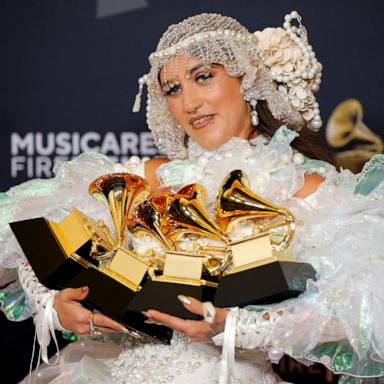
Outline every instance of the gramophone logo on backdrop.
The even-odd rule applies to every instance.
[[[12,132],[10,137],[11,151],[10,167],[11,174],[11,178],[18,178],[51,177],[53,168],[57,161],[64,160],[69,160],[84,152],[93,151],[107,155],[112,161],[123,163],[132,155],[138,155],[142,157],[151,157],[157,155],[158,151],[154,146],[152,137],[150,132],[125,132],[117,133],[111,132],[101,133],[93,131],[83,132],[62,132],[28,132],[23,134],[16,132]]]
[[[143,8],[148,6],[148,0],[97,0],[96,17],[98,18],[102,18],[106,17],[113,16],[127,12],[133,11],[137,9]]]

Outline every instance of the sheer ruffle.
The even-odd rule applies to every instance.
[[[191,182],[200,182],[207,188],[211,207],[218,187],[226,174],[233,169],[243,169],[249,177],[252,189],[263,197],[291,209],[299,221],[294,244],[294,252],[298,258],[313,265],[318,272],[319,278],[316,282],[310,281],[306,294],[299,298],[267,307],[251,307],[250,310],[284,310],[279,325],[271,337],[274,345],[295,358],[320,362],[336,372],[358,377],[371,377],[383,375],[384,351],[384,327],[381,321],[384,317],[384,278],[382,236],[384,229],[384,185],[381,181],[384,173],[383,156],[374,157],[366,166],[361,175],[354,175],[348,171],[337,173],[333,167],[323,162],[306,159],[303,164],[294,164],[293,159],[294,152],[290,145],[296,134],[283,126],[269,142],[261,137],[252,143],[239,139],[233,139],[215,151],[206,151],[191,142],[189,159],[170,162],[160,167],[158,173],[164,185],[176,188]],[[95,177],[114,170],[114,166],[104,155],[86,154],[70,162],[61,164],[54,179],[46,181],[32,181],[12,189],[0,199],[1,218],[0,231],[2,251],[0,258],[0,265],[14,267],[23,260],[23,256],[7,224],[9,221],[20,220],[37,216],[44,216],[52,220],[59,220],[74,207],[78,207],[93,218],[109,218],[106,208],[92,200],[87,193],[88,184]],[[304,185],[304,175],[309,172],[319,172],[326,180],[314,194],[303,200],[292,197]],[[340,331],[337,337],[329,330],[334,321]],[[128,351],[123,359],[125,366],[129,366],[132,357]],[[148,351],[140,346],[141,356],[145,356]]]
[[[273,334],[273,345],[291,356],[320,362],[337,373],[343,373],[358,377],[384,376],[384,327],[380,319],[384,319],[384,250],[382,244],[384,229],[384,201],[383,184],[384,156],[373,158],[366,166],[361,175],[354,175],[348,171],[328,175],[325,181],[314,194],[303,200],[291,199],[288,206],[303,224],[299,226],[294,247],[294,252],[298,258],[313,265],[318,272],[319,280],[308,282],[307,291],[301,298],[270,306],[252,306],[250,310],[265,309],[271,311],[284,310],[279,326]],[[335,322],[341,327],[345,336],[343,341],[322,343],[330,322]],[[363,186],[368,186],[366,195],[362,194]],[[372,175],[379,176],[374,181]]]
[[[90,152],[81,155],[71,161],[58,163],[54,171],[55,177],[48,180],[35,179],[14,187],[0,197],[0,246],[2,250],[0,254],[0,266],[12,269],[25,260],[24,256],[9,226],[9,222],[38,217],[45,217],[50,220],[59,221],[74,208],[78,208],[95,220],[102,218],[113,231],[107,208],[92,199],[88,193],[88,186],[92,180],[104,174],[123,171],[136,173],[142,176],[143,170],[140,162],[128,162],[123,165],[114,163],[105,156],[100,154]]]
[[[88,193],[89,183],[94,179],[104,174],[125,171],[143,175],[143,168],[140,160],[136,157],[124,164],[116,164],[103,155],[95,153],[84,153],[71,161],[58,163],[54,171],[55,177],[48,180],[37,179],[28,181],[12,188],[8,191],[0,195],[0,268],[4,267],[8,271],[18,266],[25,261],[25,257],[9,225],[10,222],[28,219],[36,217],[44,217],[50,220],[59,221],[69,213],[75,206],[95,220],[102,218],[113,231],[113,227],[107,208],[92,199]],[[23,320],[33,314],[35,310],[26,299],[18,281],[8,285],[0,279],[0,302],[0,307],[9,319],[19,321]]]
[[[215,150],[207,150],[190,139],[189,146],[189,158],[185,160],[176,160],[161,165],[158,169],[157,174],[163,186],[176,189],[193,182],[197,182],[203,185],[208,193],[209,208],[213,207],[219,186],[231,170],[242,169],[249,178],[251,190],[276,203],[284,202],[303,186],[306,169],[295,165],[292,160],[294,152],[290,144],[298,134],[283,125],[270,141],[261,135],[250,141],[234,137]]]

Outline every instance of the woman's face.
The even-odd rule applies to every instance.
[[[212,64],[208,72],[202,61],[190,58],[178,57],[170,60],[160,72],[160,82],[169,110],[175,119],[182,127],[187,135],[204,148],[214,149],[225,143],[232,137],[237,137],[248,139],[252,131],[250,115],[250,106],[245,101],[240,91],[241,78],[229,76],[222,65]]]

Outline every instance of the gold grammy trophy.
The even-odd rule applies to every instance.
[[[130,328],[155,337],[165,342],[170,342],[172,331],[162,326],[144,323],[145,317],[134,304],[134,299],[140,292],[147,281],[149,268],[153,268],[154,264],[151,260],[125,247],[126,228],[128,217],[134,208],[149,196],[149,184],[139,176],[122,173],[103,175],[91,183],[88,191],[97,200],[106,203],[110,211],[115,229],[114,237],[102,220],[96,223],[77,209],[75,209],[59,223],[40,218],[11,223],[11,227],[39,280],[50,289],[74,288],[88,285],[89,293],[84,303],[88,308],[99,310]]]
[[[359,100],[355,99],[347,99],[338,105],[331,114],[326,127],[326,138],[329,145],[334,148],[342,148],[354,142],[359,141],[360,143],[351,148],[346,149],[335,154],[335,158],[338,165],[344,168],[349,169],[355,173],[360,172],[363,166],[370,158],[376,154],[384,153],[384,143],[380,136],[373,132],[363,121],[363,107]]]
[[[239,170],[234,170],[227,176],[220,187],[216,203],[216,211],[217,221],[224,232],[228,235],[241,220],[249,220],[253,222],[254,234],[235,241],[228,241],[226,250],[230,255],[230,263],[223,273],[214,300],[215,305],[223,307],[238,306],[276,302],[296,296],[305,291],[307,279],[316,279],[315,271],[311,265],[294,259],[290,250],[295,228],[295,219],[291,212],[264,199],[252,192],[248,187],[249,183],[245,174]]]
[[[158,264],[160,259],[162,265],[149,269],[150,279],[146,283],[142,291],[136,298],[136,306],[141,305],[143,310],[151,308],[187,319],[196,319],[200,317],[187,311],[175,298],[180,294],[192,296],[202,301],[211,301],[218,283],[205,270],[204,264],[208,256],[195,250],[184,250],[179,247],[182,238],[191,234],[202,234],[207,237],[220,237],[216,223],[210,219],[203,206],[202,197],[203,190],[199,185],[194,184],[183,188],[175,194],[165,192],[152,196],[138,207],[129,221],[129,228],[134,236],[149,235],[160,243],[162,248],[162,253],[152,251],[152,255]],[[152,305],[148,305],[152,298]]]

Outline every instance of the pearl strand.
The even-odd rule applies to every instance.
[[[283,76],[285,77],[277,76],[272,74],[272,78],[278,82],[287,83],[288,86],[296,79],[312,80],[312,83],[306,82],[304,83],[306,88],[309,88],[308,91],[317,92],[321,83],[321,77],[322,65],[316,58],[315,54],[311,45],[305,42],[299,34],[300,29],[304,30],[301,21],[301,16],[295,11],[293,11],[289,14],[285,15],[283,27],[288,33],[290,37],[300,48],[302,50],[304,59],[302,65],[298,68],[289,76]],[[311,130],[317,131],[322,127],[322,121],[320,115],[320,111],[318,107],[318,103],[314,103],[314,116],[310,121]],[[299,22],[299,28],[295,26],[291,25],[291,21],[295,19]]]

